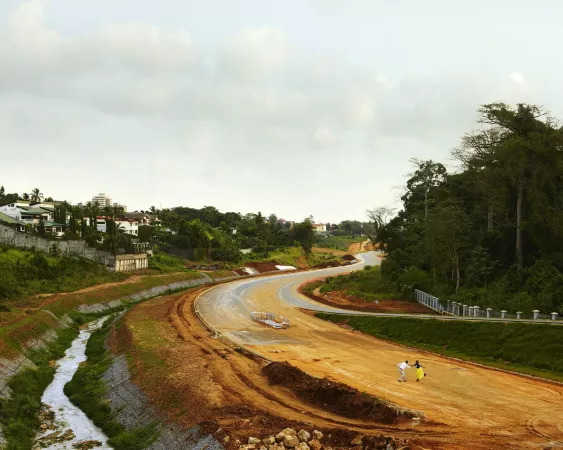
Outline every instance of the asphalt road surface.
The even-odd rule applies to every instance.
[[[523,377],[448,359],[366,336],[316,318],[299,308],[331,312],[339,310],[312,301],[297,292],[297,287],[306,280],[362,269],[365,264],[379,264],[375,251],[360,255],[362,262],[351,266],[241,280],[217,286],[202,294],[196,304],[197,311],[209,325],[231,340],[272,360],[287,361],[313,375],[339,381],[406,407],[424,411],[428,419],[449,425],[457,439],[468,437],[468,448],[542,448],[550,445],[563,447],[563,385]],[[276,330],[253,322],[250,318],[251,311],[266,311],[280,314],[290,319],[291,325],[288,329]],[[417,358],[425,366],[428,376],[419,383],[415,382],[415,369],[408,370],[408,383],[399,383],[396,364],[406,359],[412,362]]]

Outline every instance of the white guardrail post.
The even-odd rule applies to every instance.
[[[414,289],[416,299],[419,303],[424,305],[428,308],[442,314],[454,315],[464,317],[472,317],[476,318],[481,317],[491,318],[498,317],[491,307],[482,310],[479,306],[469,306],[460,302],[446,300],[444,304],[441,303],[439,298],[418,289]],[[542,315],[538,309],[532,311],[533,320],[548,320],[549,314]],[[550,313],[552,322],[559,320],[559,312]],[[507,319],[507,310],[500,310],[500,319]],[[523,311],[516,311],[516,320],[522,320]],[[273,317],[267,317],[267,320],[278,321],[277,315],[273,314]],[[289,320],[286,325],[289,326]],[[263,313],[266,314],[271,314],[273,313]]]

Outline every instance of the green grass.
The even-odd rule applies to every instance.
[[[343,291],[347,293],[364,299],[368,301],[387,299],[400,298],[399,294],[393,293],[387,282],[382,277],[379,266],[367,266],[363,271],[354,272],[350,274],[327,278],[324,282],[318,283],[313,288],[320,287],[320,293],[335,291]]]
[[[330,253],[320,253],[312,252],[307,256],[300,247],[290,247],[272,252],[265,258],[257,255],[251,255],[250,260],[257,261],[274,261],[281,265],[290,265],[299,268],[316,266],[325,262],[339,259]]]
[[[337,323],[344,321],[353,328],[373,336],[441,354],[505,369],[556,380],[563,382],[563,327],[551,325],[504,323],[470,322],[396,318],[348,316],[317,313],[317,317]]]
[[[38,417],[41,405],[41,397],[45,389],[52,381],[56,370],[48,364],[50,360],[56,360],[62,357],[74,338],[79,334],[75,328],[67,328],[57,331],[57,339],[49,344],[46,349],[29,352],[27,357],[36,364],[36,368],[24,370],[10,379],[8,385],[13,391],[11,396],[7,399],[0,399],[0,422],[7,441],[5,450],[27,450],[31,448],[33,441],[41,423]]]
[[[326,238],[318,238],[316,243],[319,247],[337,249],[335,250],[347,251],[351,244],[360,242],[366,239],[359,236],[354,237],[350,236],[330,236]]]
[[[112,360],[108,355],[104,346],[105,340],[111,328],[111,319],[108,319],[103,327],[93,333],[88,342],[86,350],[87,362],[81,365],[71,381],[65,386],[64,391],[71,401],[83,411],[96,425],[102,429],[109,438],[108,443],[117,450],[142,450],[159,437],[155,424],[127,431],[117,420],[108,402],[102,399],[107,390],[103,377],[103,375],[112,364]]]
[[[149,260],[149,268],[157,270],[163,273],[167,273],[189,271],[186,267],[186,260],[178,256],[173,255],[163,252],[159,251],[155,251]]]
[[[76,290],[96,284],[126,279],[128,275],[121,273],[110,272],[102,265],[96,262],[81,258],[68,256],[54,256],[40,251],[26,250],[0,246],[0,301],[42,293],[67,292]]]

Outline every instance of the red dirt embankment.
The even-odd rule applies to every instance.
[[[320,294],[317,288],[314,293],[305,292],[304,287],[309,283],[306,283],[297,288],[300,293],[317,302],[337,308],[353,311],[378,312],[381,313],[402,313],[425,314],[432,314],[433,312],[421,304],[402,300],[379,300],[377,304],[373,302],[369,302],[362,298],[339,291],[334,291],[324,294]]]
[[[263,368],[262,372],[272,385],[279,385],[289,389],[305,402],[342,415],[350,418],[375,420],[382,423],[390,424],[398,421],[398,415],[396,410],[383,403],[372,395],[362,394],[357,390],[342,383],[331,381],[325,378],[316,378],[285,362],[272,362]]]

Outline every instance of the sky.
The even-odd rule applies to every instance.
[[[301,220],[311,215],[319,222],[366,219],[365,210],[381,206],[397,207],[413,158],[438,160],[455,169],[450,153],[465,132],[475,129],[479,104],[501,101],[511,104],[524,102],[542,105],[556,117],[563,117],[560,44],[563,39],[563,1],[477,0],[462,3],[449,0],[404,0],[397,2],[374,0],[287,0],[283,2],[212,0],[98,0],[94,3],[71,0],[0,1],[0,183],[9,192],[28,192],[37,187],[47,196],[83,203],[103,191],[130,210],[180,206],[214,206],[223,211],[274,213],[288,220]]]

